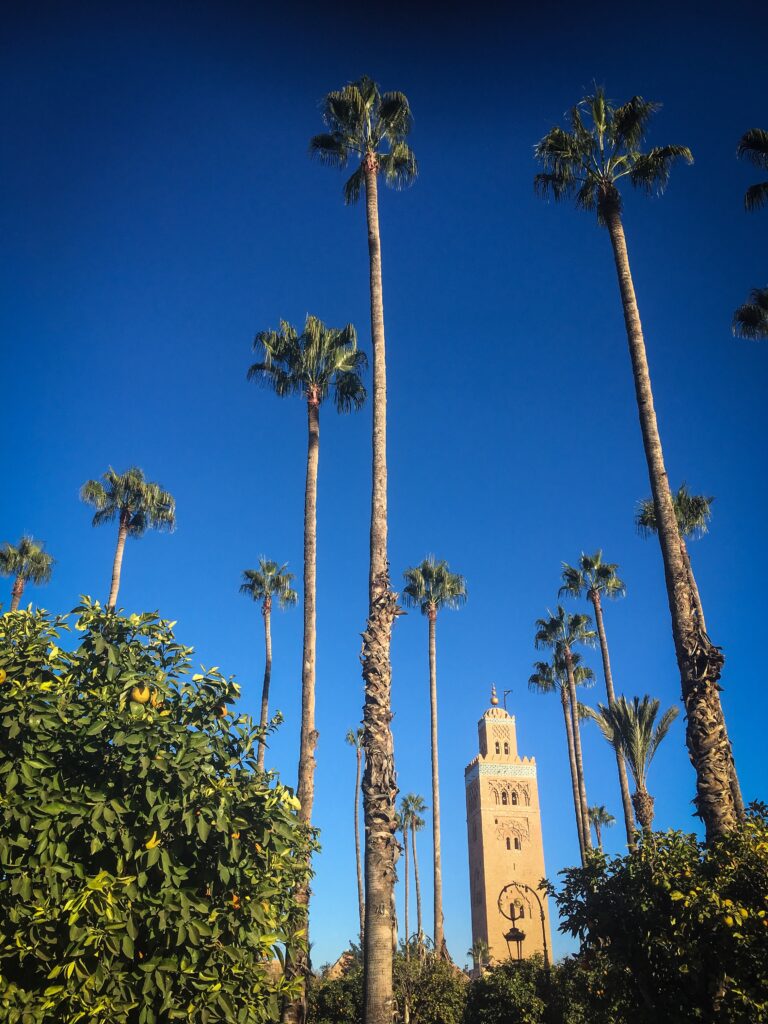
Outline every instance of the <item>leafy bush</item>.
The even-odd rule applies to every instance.
[[[311,837],[296,819],[297,801],[290,791],[255,769],[255,747],[259,734],[247,717],[233,719],[227,712],[238,688],[214,669],[189,678],[191,650],[175,642],[172,624],[149,614],[125,618],[87,602],[76,610],[80,642],[73,652],[58,646],[68,621],[42,613],[16,612],[0,619],[0,1021],[27,1024],[45,1021],[145,1024],[175,1020],[248,1024],[277,1019],[282,997],[293,989],[273,963],[296,926],[295,887],[305,879]]]

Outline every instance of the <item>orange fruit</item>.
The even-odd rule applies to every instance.
[[[136,686],[131,690],[131,701],[141,704],[145,704],[150,700],[151,692],[149,688],[145,686],[144,687]]]

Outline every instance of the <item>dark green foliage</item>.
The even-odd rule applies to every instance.
[[[592,981],[586,986],[597,1009],[619,1006],[617,1019],[628,1024],[675,1024],[696,1021],[716,1021],[727,1024],[768,1022],[768,807],[753,805],[745,823],[705,847],[694,836],[677,832],[655,833],[645,837],[635,852],[611,861],[595,853],[585,867],[566,870],[564,888],[554,894],[563,923],[560,928],[582,939],[582,952],[575,960],[573,984],[580,985],[588,974]]]
[[[58,646],[67,621],[41,613],[0,617],[0,743],[0,1020],[12,1024],[99,1022],[141,1024],[178,1020],[248,1024],[275,1019],[287,982],[271,967],[295,922],[294,889],[305,880],[309,835],[298,825],[292,792],[254,768],[258,732],[249,719],[226,714],[239,689],[215,669],[189,677],[191,650],[176,642],[171,624],[150,614],[121,617],[87,601],[76,612],[80,643],[71,653]]]

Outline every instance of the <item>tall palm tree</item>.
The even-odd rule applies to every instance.
[[[358,164],[343,188],[346,204],[355,203],[365,191],[368,236],[373,374],[372,479],[368,621],[363,637],[364,712],[366,763],[363,786],[366,839],[365,1017],[367,1024],[390,1024],[393,1010],[391,928],[386,913],[392,902],[395,871],[395,804],[397,793],[391,728],[391,633],[398,610],[396,595],[391,591],[387,550],[386,360],[378,203],[378,180],[380,173],[385,183],[400,188],[416,180],[417,162],[406,141],[413,121],[408,100],[401,92],[381,93],[374,80],[365,77],[325,96],[322,110],[326,131],[310,139],[310,152],[324,163],[343,169],[352,161]]]
[[[635,792],[632,797],[637,821],[645,833],[650,832],[654,813],[654,800],[648,792],[646,783],[649,767],[658,748],[678,714],[678,708],[672,705],[655,723],[661,702],[646,695],[641,699],[635,696],[629,704],[622,695],[611,707],[599,705],[597,711],[592,711],[592,715],[609,743],[620,750],[626,759],[635,783]]]
[[[623,228],[620,186],[626,182],[647,192],[663,192],[673,164],[679,159],[693,162],[689,148],[673,144],[642,151],[643,140],[650,118],[659,106],[637,96],[616,108],[599,88],[571,110],[569,130],[554,126],[537,145],[535,151],[545,170],[534,179],[537,191],[558,200],[573,196],[578,207],[596,213],[599,225],[606,226],[613,250],[631,360],[643,442],[658,524],[673,634],[687,718],[686,742],[697,777],[696,811],[704,820],[709,840],[736,824],[737,815],[730,789],[728,741],[720,725],[718,682],[724,658],[696,621],[680,545],[657,422],[643,333]]]
[[[738,307],[733,316],[732,330],[735,336],[748,340],[768,340],[768,287],[753,289],[750,294],[750,301]]]
[[[429,555],[419,565],[406,569],[404,573],[405,584],[401,600],[406,607],[418,607],[428,620],[428,649],[430,693],[433,845],[434,890],[434,942],[436,951],[442,956],[444,949],[444,934],[442,900],[442,885],[438,737],[437,683],[436,654],[436,624],[438,612],[444,608],[457,609],[466,602],[467,594],[466,582],[463,576],[451,572],[446,561],[437,561],[433,555]]]
[[[360,790],[364,732],[361,726],[355,730],[349,729],[346,734],[346,742],[355,748],[356,756],[355,792],[354,805],[354,833],[358,898],[361,945],[364,941],[365,919],[365,907],[361,853],[359,821]]]
[[[48,583],[51,579],[54,563],[53,557],[44,551],[42,542],[36,541],[32,536],[24,535],[16,546],[6,542],[0,548],[0,575],[15,577],[12,585],[10,611],[17,611],[26,584],[30,582],[37,585]]]
[[[601,653],[607,697],[610,706],[615,700],[615,695],[602,607],[602,598],[615,599],[625,596],[626,590],[624,582],[618,577],[618,564],[603,562],[602,551],[598,550],[594,555],[581,554],[578,565],[573,567],[564,562],[562,575],[563,583],[559,593],[579,598],[584,593],[593,606]],[[630,849],[634,842],[634,829],[632,817],[632,808],[624,759],[617,751],[616,757],[627,839]]]
[[[409,841],[410,821],[405,807],[401,798],[401,807],[396,816],[397,827],[403,838],[404,866],[404,929],[405,955],[406,961],[410,959],[409,903],[410,881],[409,858]]]
[[[552,649],[555,657],[564,663],[568,680],[573,726],[574,751],[579,788],[581,828],[584,855],[591,847],[591,838],[588,825],[588,810],[580,733],[577,714],[577,703],[574,654],[573,647],[578,644],[594,645],[595,633],[591,628],[591,619],[588,615],[566,613],[562,606],[558,605],[556,614],[549,613],[549,618],[537,620],[534,642],[537,649],[544,647]]]
[[[555,692],[559,693],[565,726],[575,814],[580,853],[583,863],[585,859],[586,846],[583,833],[585,827],[582,818],[579,777],[576,762],[574,736],[574,722],[581,721],[578,704],[575,713],[571,703],[568,672],[564,658],[555,655],[552,662],[537,661],[534,665],[534,673],[529,677],[528,685],[530,690],[544,694]],[[591,668],[580,664],[581,656],[578,652],[572,652],[574,685],[582,685],[591,686],[594,682],[594,674]]]
[[[768,130],[754,128],[744,133],[739,142],[737,149],[737,157],[746,159],[760,169],[768,172]],[[768,180],[751,185],[745,193],[744,201],[745,209],[750,212],[758,209],[768,203]]]
[[[682,483],[677,492],[672,495],[673,504],[680,540],[681,553],[686,571],[696,615],[702,630],[706,632],[707,628],[700,594],[693,571],[686,539],[697,539],[708,532],[712,504],[715,499],[711,496],[691,494],[686,484]],[[652,499],[646,498],[639,502],[635,516],[635,523],[640,536],[649,537],[657,532],[655,509]],[[744,805],[731,745],[728,739],[729,763],[728,767],[731,793],[737,818],[744,819]],[[717,709],[720,727],[727,740],[727,730],[720,700],[718,695]]]
[[[118,520],[118,534],[107,607],[114,610],[117,601],[125,542],[128,537],[140,538],[148,529],[173,531],[175,524],[175,499],[158,484],[146,480],[143,471],[137,467],[131,467],[123,474],[118,474],[110,466],[100,480],[91,479],[82,486],[80,494],[82,501],[97,508],[92,521],[93,527]]]
[[[416,840],[416,834],[425,828],[425,820],[422,816],[427,809],[427,805],[421,795],[411,793],[404,796],[401,803],[401,813],[408,816],[411,835],[411,850],[413,855],[417,913],[417,944],[420,951],[423,947],[424,934],[423,930],[421,892]]]
[[[287,563],[282,565],[259,556],[259,570],[247,569],[243,571],[243,581],[240,587],[240,592],[249,596],[255,601],[260,601],[265,631],[265,667],[262,691],[260,719],[261,736],[258,743],[257,760],[258,767],[263,770],[266,746],[266,731],[268,722],[269,696],[272,663],[271,618],[273,598],[277,597],[279,608],[284,609],[297,603],[299,595],[290,587],[295,576],[287,571]]]
[[[307,402],[308,442],[304,511],[303,640],[301,717],[297,796],[300,803],[299,818],[306,825],[310,825],[314,796],[315,752],[318,736],[315,724],[316,622],[316,557],[317,487],[320,435],[320,406],[331,394],[337,412],[344,413],[362,408],[366,394],[360,375],[367,363],[364,353],[358,349],[355,328],[350,324],[341,329],[329,327],[316,317],[308,315],[301,334],[289,322],[281,321],[279,330],[263,330],[256,335],[253,347],[260,359],[248,369],[247,378],[271,389],[280,397],[300,396]],[[291,1020],[302,1012],[298,1005],[291,1004],[290,1012],[283,1019]],[[308,901],[308,891],[300,896]]]
[[[488,965],[490,961],[490,947],[486,941],[481,939],[477,939],[467,952],[467,955],[473,959],[475,970],[482,971],[484,967]]]
[[[615,823],[615,817],[607,811],[605,805],[596,805],[589,808],[589,817],[592,827],[594,827],[597,844],[601,852],[603,851],[602,838],[602,829],[605,827],[612,827]]]

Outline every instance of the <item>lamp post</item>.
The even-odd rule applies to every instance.
[[[515,944],[517,953],[517,960],[519,963],[522,959],[522,944],[526,936],[524,932],[514,924],[515,918],[513,913],[512,920],[512,927],[505,933],[504,937],[508,947],[510,959],[512,959],[512,944]]]
[[[546,925],[543,904],[537,892],[527,884],[518,882],[511,882],[501,890],[498,900],[498,907],[501,915],[512,922],[512,928],[504,936],[511,954],[511,942],[517,943],[518,959],[521,959],[521,952],[522,944],[526,934],[514,925],[517,917],[513,898],[515,894],[527,893],[533,896],[539,907],[542,932],[543,948],[543,957],[545,970],[549,972],[550,964],[546,933]]]

